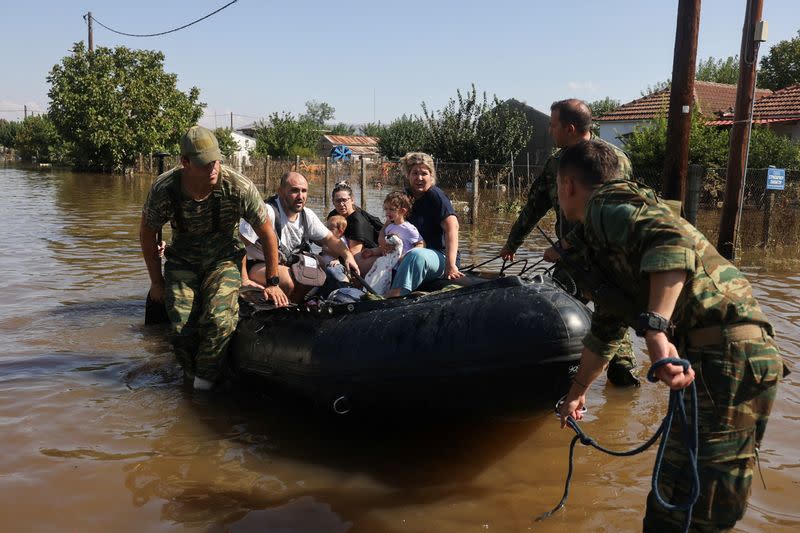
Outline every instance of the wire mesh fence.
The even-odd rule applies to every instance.
[[[253,181],[265,197],[276,193],[281,175],[290,170],[300,171],[309,181],[309,203],[331,209],[330,193],[336,183],[346,181],[353,190],[356,203],[377,215],[382,215],[382,201],[388,192],[403,188],[405,177],[399,162],[377,157],[334,162],[329,158],[250,158],[246,164],[239,163],[239,170]],[[522,164],[486,164],[478,161],[466,162],[435,161],[437,184],[446,191],[462,221],[470,224],[476,222],[476,215],[494,220],[501,218],[513,220],[526,201],[531,184],[542,172],[542,166]],[[800,248],[800,169],[787,169],[784,191],[767,191],[767,169],[748,169],[746,174],[740,228],[740,247],[790,246]],[[700,184],[698,198],[697,226],[712,242],[716,242],[725,193],[726,168],[699,168]],[[634,179],[660,191],[662,180],[662,169],[634,169]],[[138,171],[155,175],[158,169],[156,158],[144,156],[139,158]],[[181,164],[178,156],[166,156],[164,168],[169,169]]]

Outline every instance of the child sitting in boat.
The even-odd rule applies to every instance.
[[[328,218],[326,222],[327,227],[335,237],[341,240],[345,246],[348,246],[348,241],[344,234],[348,224],[346,218],[340,215],[333,215]],[[338,263],[338,258],[330,254],[329,250],[323,247],[321,257],[324,265],[332,266],[333,263]]]
[[[362,250],[362,257],[366,254],[379,257],[365,277],[368,284],[377,292],[382,295],[388,291],[392,277],[392,271],[407,252],[416,247],[423,247],[424,243],[417,228],[405,219],[411,208],[410,198],[404,192],[397,191],[387,194],[384,203],[384,211],[386,215],[386,222],[379,236],[380,248]]]

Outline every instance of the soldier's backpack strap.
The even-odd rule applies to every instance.
[[[175,221],[174,230],[183,231],[186,229],[186,225],[181,206],[181,196],[182,194],[180,176],[176,171],[173,175],[172,181],[167,190],[172,206]]]
[[[274,219],[274,224],[278,246],[280,263],[283,264],[288,264],[293,254],[281,241],[281,237],[283,226],[280,214],[279,200],[277,195],[274,195],[267,199],[266,203],[272,207],[275,214]]]

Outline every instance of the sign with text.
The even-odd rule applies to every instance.
[[[767,177],[766,190],[784,190],[785,186],[785,169],[773,168],[769,168],[767,172]]]

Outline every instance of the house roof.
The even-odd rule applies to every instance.
[[[759,99],[755,103],[753,109],[753,115],[758,119],[776,121],[780,119],[800,119],[800,84],[796,84],[791,86],[781,89]]]
[[[327,141],[335,145],[346,145],[352,149],[355,147],[373,147],[377,150],[379,137],[348,135],[327,135],[327,134],[322,137]]]
[[[670,88],[666,88],[649,95],[622,105],[613,111],[598,118],[599,122],[651,120],[666,112],[669,106]],[[737,85],[700,81],[694,81],[694,101],[701,113],[707,117],[718,116],[732,110],[735,105]],[[769,90],[759,88],[756,92],[756,100],[773,93]]]

